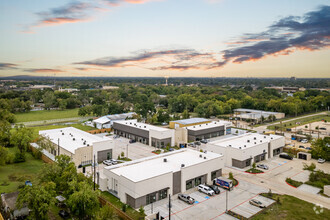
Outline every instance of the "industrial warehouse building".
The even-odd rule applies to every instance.
[[[105,182],[100,184],[101,190],[107,190],[121,200],[121,202],[126,203],[134,208],[138,208],[156,201],[167,198],[169,194],[173,195],[184,192],[200,184],[205,183],[211,184],[213,179],[222,175],[222,169],[224,166],[224,156],[210,152],[202,153],[194,150],[184,149],[175,151],[141,159],[113,166],[105,167],[103,172],[106,177]]]
[[[182,127],[186,127],[196,125],[208,123],[212,122],[211,121],[207,119],[203,118],[192,118],[188,119],[184,119],[180,120],[172,121],[169,122],[169,127],[173,129],[176,128]]]
[[[216,153],[220,153],[224,155],[226,159],[225,164],[227,166],[232,166],[242,168],[252,165],[253,162],[257,162],[271,158],[277,155],[282,152],[285,145],[285,137],[276,135],[264,135],[253,133],[249,133],[241,135],[226,138],[208,143],[205,147],[206,150]]]
[[[270,118],[268,117],[271,116],[275,116],[277,120],[278,119],[281,119],[285,117],[285,113],[275,112],[263,111],[259,110],[247,109],[240,108],[238,109],[234,109],[234,113],[236,118],[247,120],[247,119],[255,121],[260,121],[262,117],[266,119]]]
[[[53,147],[50,149],[46,149],[45,153],[50,159],[54,159],[57,155],[65,155],[69,156],[76,166],[83,165],[91,164],[95,155],[97,161],[100,162],[107,159],[111,159],[113,156],[114,140],[106,137],[102,138],[88,133],[73,127],[67,127],[65,128],[39,131],[39,135],[41,135],[48,139]]]
[[[136,113],[134,112],[128,112],[130,113],[126,113],[110,115],[103,116],[92,121],[92,126],[93,126],[99,129],[110,128],[112,127],[113,123],[113,122],[118,121],[129,119],[133,117]]]
[[[146,144],[150,146],[156,147],[161,148],[159,147],[164,147],[168,145],[173,146],[175,145],[175,130],[151,125],[144,123],[137,122],[137,120],[127,120],[123,121],[117,121],[113,123],[114,134],[120,135],[120,136]]]
[[[232,122],[222,121],[213,121],[203,124],[195,125],[187,127],[186,128],[188,132],[188,140],[189,142],[193,141],[197,141],[199,140],[212,138],[225,135],[230,133],[232,124],[230,123]]]

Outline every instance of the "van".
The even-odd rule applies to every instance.
[[[198,189],[199,191],[204,193],[210,196],[213,196],[215,193],[211,188],[203,184],[200,184],[198,187]]]

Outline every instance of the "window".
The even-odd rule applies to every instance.
[[[163,199],[167,197],[167,189],[166,189],[159,191],[159,200]]]
[[[107,152],[107,160],[113,159],[112,158],[111,152]]]
[[[201,184],[202,180],[202,178],[201,177],[197,177],[196,179],[195,177],[195,186],[197,186]]]
[[[188,180],[186,183],[186,190],[188,190],[192,188],[193,188],[192,180]]]
[[[217,171],[213,171],[211,174],[211,180],[215,179],[217,176]]]
[[[156,201],[156,193],[151,193],[153,194],[148,194],[146,197],[146,203],[148,204],[152,203]]]

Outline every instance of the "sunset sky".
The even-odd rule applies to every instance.
[[[213,77],[330,77],[330,0],[324,0],[122,0],[79,0],[75,1],[57,0],[0,0],[0,76],[24,75],[43,76],[55,75],[60,76],[128,76]]]

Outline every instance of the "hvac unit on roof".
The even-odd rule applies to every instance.
[[[207,159],[205,156],[204,159]]]
[[[262,142],[262,140],[259,141]]]
[[[143,127],[146,128],[146,126]]]
[[[241,147],[238,148],[241,149]]]
[[[251,140],[247,140],[248,144],[250,141]]]
[[[185,167],[185,164],[181,164],[181,167]]]
[[[73,141],[75,141],[75,138],[73,138]]]
[[[64,135],[64,133],[61,134]]]
[[[246,147],[246,145],[243,146]]]
[[[256,142],[253,143],[256,144]]]
[[[86,145],[89,146],[89,144]]]
[[[206,125],[208,125],[207,123]]]
[[[167,162],[167,159],[165,158],[164,157],[163,162]]]
[[[256,137],[254,137],[254,140],[256,140]]]
[[[202,155],[200,153],[199,157],[202,158]]]
[[[59,131],[62,132],[62,130]]]
[[[273,137],[270,138],[273,139]]]
[[[263,137],[266,138],[266,136]]]

